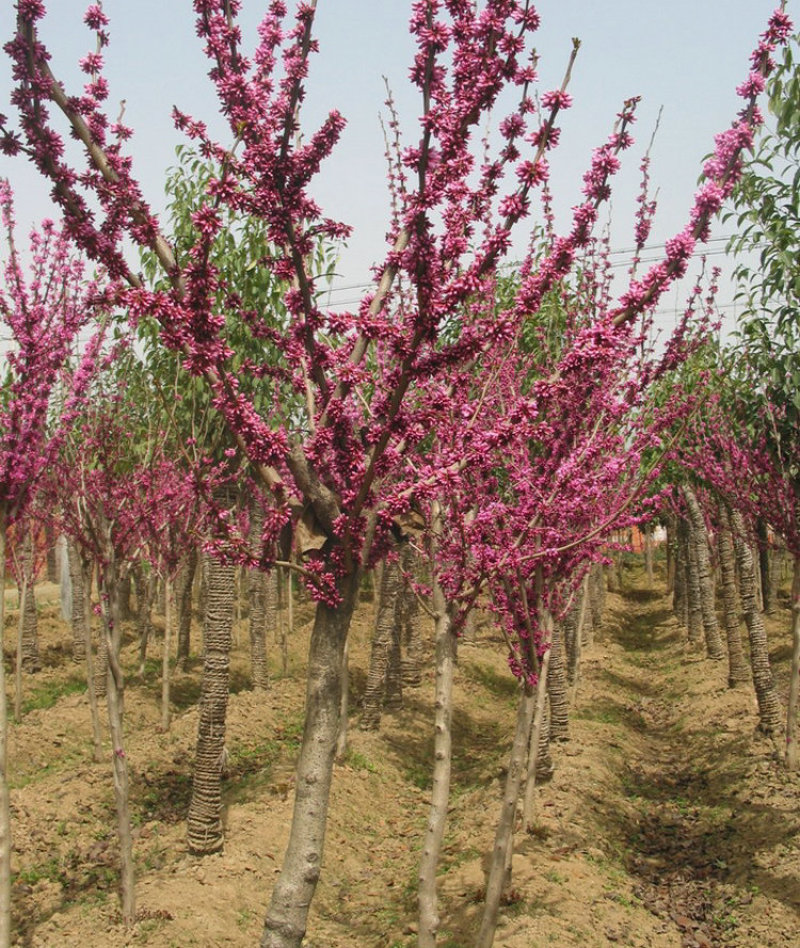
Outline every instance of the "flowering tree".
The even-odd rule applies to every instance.
[[[0,318],[14,342],[6,358],[0,402],[0,563],[5,571],[6,533],[9,525],[24,518],[43,472],[53,458],[86,391],[102,335],[98,334],[88,346],[84,359],[71,377],[64,370],[73,353],[79,333],[93,315],[98,291],[96,283],[85,280],[83,263],[75,254],[67,235],[48,220],[30,235],[31,258],[28,273],[16,243],[12,194],[8,181],[0,180],[0,218],[7,248],[0,299]],[[7,720],[4,672],[0,661],[0,945],[10,944],[10,836],[7,779]],[[0,630],[4,629],[4,597],[0,594]]]
[[[344,649],[362,569],[379,556],[420,492],[409,483],[406,461],[427,436],[426,415],[415,412],[415,392],[423,380],[448,392],[452,373],[515,337],[522,322],[572,266],[577,249],[587,242],[622,149],[630,144],[631,107],[627,105],[611,142],[597,150],[570,233],[555,240],[545,259],[527,256],[516,295],[500,312],[482,306],[494,288],[496,268],[508,252],[513,228],[530,214],[532,197],[548,176],[546,153],[556,144],[555,119],[570,100],[564,88],[543,94],[544,118],[536,116],[531,93],[536,77],[529,53],[539,14],[522,0],[490,0],[479,9],[460,0],[416,0],[409,27],[418,47],[410,77],[422,94],[421,139],[402,153],[396,214],[390,226],[389,246],[373,287],[355,312],[333,313],[322,310],[315,289],[321,275],[312,254],[318,240],[345,237],[347,226],[326,218],[310,195],[309,184],[339,137],[345,119],[335,110],[307,140],[297,137],[305,76],[316,45],[313,35],[314,3],[302,3],[288,26],[282,0],[270,2],[252,59],[242,53],[237,0],[195,0],[198,33],[204,42],[232,145],[213,142],[203,121],[176,110],[175,122],[221,170],[207,183],[205,203],[194,212],[192,245],[180,255],[165,237],[138,186],[125,145],[131,131],[106,116],[102,51],[108,40],[107,19],[99,4],[90,5],[84,21],[97,34],[97,48],[80,62],[88,80],[81,95],[69,96],[56,79],[36,30],[44,5],[36,0],[18,0],[18,33],[6,48],[14,63],[19,133],[5,125],[3,144],[7,153],[25,152],[51,182],[74,241],[105,266],[115,283],[109,295],[136,320],[148,315],[159,321],[163,343],[180,352],[189,372],[203,377],[241,452],[251,460],[272,502],[262,529],[268,549],[286,526],[302,524],[309,539],[303,574],[318,603],[309,654],[306,725],[297,770],[294,820],[282,871],[274,889],[262,943],[265,948],[300,946],[320,869],[341,695]],[[601,332],[610,339],[656,302],[660,293],[682,272],[737,176],[741,149],[749,146],[770,51],[789,31],[788,19],[778,12],[754,57],[752,76],[742,91],[748,103],[733,128],[720,137],[687,228],[668,244],[665,260],[630,287],[606,318]],[[223,235],[223,210],[263,220],[270,248],[259,264],[285,285],[286,324],[278,328],[242,304],[242,295],[213,263],[213,246]],[[238,365],[224,327],[226,312],[272,346],[272,358],[257,365]],[[501,145],[481,161],[474,133],[493,112],[505,90],[517,97],[500,123]],[[126,260],[124,238],[151,251],[166,282],[148,285]],[[280,396],[279,382],[295,394],[290,403],[275,397],[261,413],[238,376],[248,370]],[[85,150],[86,165],[79,173],[66,162],[62,137],[50,112],[54,105]],[[578,349],[573,362],[586,366]]]

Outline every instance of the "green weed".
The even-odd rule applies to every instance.
[[[86,691],[87,686],[85,678],[74,676],[65,680],[45,682],[34,688],[22,705],[23,715],[35,710],[45,710],[54,707],[61,698],[73,694],[82,693]]]

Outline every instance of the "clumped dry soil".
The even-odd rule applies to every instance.
[[[761,948],[800,945],[800,777],[784,773],[775,746],[758,736],[752,688],[727,689],[724,663],[713,663],[690,651],[659,589],[648,590],[638,572],[629,572],[624,596],[608,595],[603,630],[584,656],[567,742],[554,746],[555,776],[537,791],[538,826],[532,835],[516,838],[512,889],[501,913],[497,948],[610,945]],[[159,640],[154,641],[143,681],[136,677],[136,642],[126,645],[128,755],[133,781],[138,922],[128,933],[119,924],[111,762],[94,763],[82,670],[70,660],[70,629],[57,617],[57,588],[41,585],[39,591],[43,671],[25,677],[25,714],[10,727],[9,751],[13,834],[13,904],[16,944],[37,948],[144,946],[255,946],[291,820],[293,764],[302,728],[303,656],[311,621],[310,606],[299,607],[287,676],[282,676],[276,645],[271,689],[259,694],[249,688],[246,625],[237,630],[228,721],[229,774],[224,784],[226,843],[223,853],[201,859],[188,855],[184,826],[196,733],[200,659],[174,679],[175,720],[169,733],[159,733]],[[305,943],[310,948],[409,948],[415,944],[415,873],[427,812],[432,746],[432,673],[406,694],[404,709],[385,715],[380,733],[358,730],[358,699],[363,690],[373,606],[362,604],[351,637],[353,724],[348,755],[335,774],[324,868]],[[445,948],[470,946],[479,923],[487,853],[491,846],[514,720],[516,688],[504,662],[502,643],[486,624],[459,647],[454,734],[455,757],[452,803],[439,879]],[[788,610],[768,620],[782,694],[788,681]],[[5,630],[5,660],[10,671],[16,620],[12,607]]]

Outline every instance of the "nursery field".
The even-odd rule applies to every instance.
[[[797,944],[800,916],[800,781],[781,767],[774,744],[758,736],[752,686],[728,689],[725,666],[689,649],[657,581],[651,591],[637,568],[626,573],[623,595],[607,595],[604,625],[584,654],[570,718],[570,740],[553,745],[554,777],[537,790],[537,827],[531,835],[516,834],[511,890],[504,902],[495,944],[500,948],[551,946],[786,946]],[[224,790],[226,837],[224,852],[203,858],[190,856],[184,833],[197,728],[201,660],[196,654],[187,671],[174,673],[174,721],[168,734],[160,731],[160,637],[156,639],[141,679],[132,626],[122,651],[127,675],[125,710],[135,841],[138,916],[135,927],[126,933],[120,921],[113,788],[109,762],[94,763],[83,671],[70,657],[70,628],[58,617],[57,586],[39,585],[39,642],[44,668],[25,678],[24,718],[9,725],[9,774],[11,789],[14,943],[32,948],[148,946],[252,946],[258,943],[272,883],[281,864],[292,813],[293,765],[303,726],[304,660],[312,606],[298,605],[287,676],[281,675],[278,647],[270,642],[272,681],[266,693],[251,690],[246,620],[235,634],[226,740],[228,759]],[[408,948],[416,944],[416,870],[428,810],[432,749],[432,671],[425,671],[420,687],[405,690],[403,709],[385,713],[378,733],[358,729],[359,698],[364,689],[375,606],[364,600],[357,611],[351,635],[351,728],[348,755],[336,766],[322,876],[304,944],[311,948]],[[439,878],[443,923],[439,944],[459,948],[474,942],[515,715],[517,688],[507,668],[503,643],[485,621],[459,645],[455,700],[453,793]],[[787,602],[767,621],[781,693],[787,688],[789,655]],[[10,596],[4,643],[9,672],[17,619]],[[202,632],[193,629],[195,654]]]

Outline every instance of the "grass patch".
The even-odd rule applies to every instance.
[[[512,700],[516,703],[519,693],[519,682],[508,672],[499,672],[493,667],[487,664],[473,661],[460,664],[460,672],[466,679],[480,686],[496,697]]]
[[[346,750],[343,762],[355,770],[360,770],[375,774],[379,773],[379,768],[367,757],[363,754],[350,748]]]
[[[61,698],[69,695],[82,693],[86,691],[87,685],[85,678],[74,676],[65,680],[45,682],[34,688],[22,705],[23,715],[35,710],[46,710],[54,707]]]

